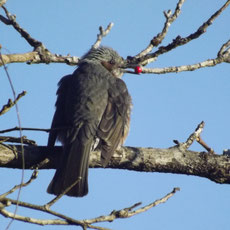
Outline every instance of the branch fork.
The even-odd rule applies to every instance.
[[[214,150],[207,145],[201,137],[201,132],[203,131],[205,123],[204,122],[203,120],[197,127],[194,132],[190,135],[186,141],[187,142],[181,143],[177,140],[174,140],[174,143],[176,143],[179,149],[180,148],[187,150],[190,146],[191,146],[194,141],[196,141],[203,147],[209,152],[207,153],[215,154]]]

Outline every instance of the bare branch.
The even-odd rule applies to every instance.
[[[29,180],[26,182],[22,184],[17,185],[15,186],[7,192],[5,193],[0,195],[0,200],[4,198],[8,195],[11,194],[16,191],[16,190],[21,188],[22,187],[28,186],[32,181],[36,179],[38,175],[38,171],[36,170],[34,170]]]
[[[39,41],[31,37],[29,33],[28,33],[22,28],[20,26],[16,21],[16,16],[9,13],[7,9],[5,8],[7,7],[2,6],[3,10],[4,10],[7,17],[10,22],[10,23],[14,28],[15,30],[19,32],[22,37],[33,47],[36,49],[37,47],[42,45],[43,44]]]
[[[19,221],[41,225],[67,225],[69,224],[68,221],[64,220],[57,219],[55,220],[51,219],[53,220],[46,219],[46,220],[39,219],[23,216],[16,214],[15,214],[4,209],[0,209],[0,214],[8,218],[11,218]]]
[[[96,218],[88,220],[84,220],[85,223],[89,224],[101,222],[111,222],[119,218],[128,218],[138,214],[146,211],[153,207],[154,207],[162,203],[164,203],[178,191],[179,191],[179,188],[174,188],[173,191],[168,194],[164,197],[160,199],[155,201],[152,203],[138,209],[134,211],[130,211],[140,205],[142,203],[139,203],[135,204],[128,208],[126,208],[116,211],[112,211],[109,215],[96,217]]]
[[[46,52],[44,51],[40,51],[40,55],[38,51],[32,51],[34,52],[30,52],[22,54],[2,54],[2,58],[5,64],[12,63],[22,63],[26,62],[29,64],[49,63],[64,63],[70,65],[77,65],[79,62],[80,58],[75,56],[64,56],[62,55],[49,53],[49,56],[45,59],[47,60],[41,58],[41,52]],[[2,61],[0,61],[0,66],[2,66]]]
[[[9,132],[21,130],[24,131],[22,130],[27,131],[39,131],[50,132],[51,129],[47,129],[35,128],[28,128],[22,127],[20,128],[16,126],[16,127],[8,129],[2,130],[0,130],[0,133],[4,133]]]
[[[130,57],[128,61],[128,65],[131,69],[135,64],[145,65],[150,62],[155,61],[158,56],[170,51],[180,46],[184,45],[193,40],[196,39],[206,32],[207,29],[222,12],[227,8],[230,3],[230,0],[229,0],[218,10],[205,22],[197,29],[197,31],[184,38],[180,37],[182,36],[177,36],[171,43],[166,46],[162,46],[155,52],[150,54],[146,54],[146,55],[139,58],[135,58]]]
[[[0,197],[0,202],[3,206],[0,210],[0,214],[7,217],[21,221],[41,225],[76,225],[80,226],[84,229],[88,228],[95,229],[105,229],[105,228],[98,227],[90,225],[94,223],[105,222],[110,222],[116,219],[121,218],[128,218],[138,214],[144,212],[148,211],[149,209],[167,201],[171,197],[180,189],[178,188],[174,188],[173,191],[168,194],[162,198],[157,200],[152,203],[142,207],[134,211],[131,211],[142,203],[138,203],[126,208],[116,211],[112,211],[109,215],[101,216],[92,219],[78,220],[69,217],[57,212],[50,210],[46,205],[42,206],[19,201],[4,197],[12,192],[14,188],[9,193],[4,195]],[[22,207],[28,208],[48,213],[57,217],[64,219],[64,220],[57,219],[53,220],[45,220],[37,219],[29,217],[21,216],[16,214],[16,215],[4,209],[4,206],[8,206],[12,204],[15,205],[17,204]],[[47,203],[50,204],[52,203]]]
[[[145,65],[150,62],[155,61],[158,56],[175,48],[182,45],[186,44],[190,41],[197,38],[202,34],[206,32],[207,27],[213,23],[213,22],[222,12],[229,4],[230,0],[229,0],[214,14],[194,33],[184,38],[182,38],[179,36],[173,40],[173,42],[166,46],[159,47],[159,48],[156,52],[149,54],[153,47],[159,45],[162,41],[167,33],[170,26],[173,22],[178,16],[181,11],[181,8],[185,0],[179,0],[176,8],[173,14],[169,11],[164,13],[166,20],[164,27],[160,33],[152,39],[149,46],[143,51],[139,54],[134,57],[129,57],[127,61],[125,68],[133,68],[135,64]],[[79,57],[71,56],[64,56],[57,54],[53,54],[39,41],[33,38],[23,29],[19,26],[15,19],[15,16],[13,16],[5,9],[6,14],[8,18],[8,20],[1,15],[0,20],[7,24],[12,24],[16,29],[35,49],[36,51],[22,54],[16,54],[2,55],[3,63],[26,62],[30,64],[39,63],[65,63],[69,65],[77,65],[80,59]],[[214,66],[223,62],[230,62],[230,49],[227,49],[230,43],[226,43],[218,54],[218,57],[215,59],[206,60],[206,61],[191,65],[185,65],[176,67],[156,68],[143,68],[142,73],[151,73],[162,74],[171,72],[192,71],[201,68]],[[98,35],[97,41],[95,43],[92,47],[98,47],[100,44],[103,37],[107,35],[110,31],[114,23],[110,23],[105,31],[102,27],[99,28],[100,32]],[[125,70],[124,72],[133,73],[133,72]],[[223,50],[225,50],[224,56],[223,54]],[[3,64],[0,62],[0,66]]]
[[[198,63],[190,65],[175,66],[162,68],[148,68],[142,67],[142,74],[148,74],[152,73],[157,74],[177,73],[185,71],[193,71],[202,68],[209,67],[213,67],[221,63],[225,62],[225,61],[222,57],[218,57],[214,59],[209,59],[203,62]],[[124,72],[132,73],[135,74],[135,72],[126,71],[126,69]]]
[[[149,148],[145,148],[123,147],[115,152],[107,168],[125,169],[144,172],[161,172],[193,175],[207,178],[217,183],[223,183],[230,184],[230,158],[226,155],[205,154],[204,152],[197,152],[186,150],[199,135],[203,128],[203,122],[198,127],[198,128],[188,139],[184,144],[185,147],[177,141],[177,145],[167,149]],[[62,153],[62,147],[55,146],[52,150],[41,146],[36,147],[32,146],[24,146],[25,152],[25,169],[31,169],[34,165],[38,165],[47,157],[48,151],[52,151],[53,158],[47,163],[41,165],[43,169],[57,168],[59,155]],[[17,168],[21,168],[21,151],[20,146],[13,145],[8,147],[0,145],[0,167]],[[102,167],[101,164],[100,151],[94,151],[90,157],[90,168],[98,168]]]
[[[8,25],[11,25],[11,21],[3,16],[1,14],[0,17],[0,22],[1,20],[4,24]]]
[[[142,72],[140,73],[147,74],[145,73],[163,74],[176,72],[176,73],[184,71],[193,71],[201,68],[208,67],[213,67],[224,62],[230,62],[230,40],[221,46],[221,47],[215,59],[209,59],[205,61],[191,65],[174,66],[170,67],[160,68],[146,68],[142,67]],[[135,74],[137,73],[125,70],[123,71],[126,72]]]
[[[230,41],[229,39],[227,42],[223,44],[219,52],[218,53],[218,57],[223,55],[228,49],[229,51]]]
[[[64,195],[70,191],[75,185],[79,183],[79,182],[82,178],[81,177],[77,179],[72,185],[67,188],[66,188],[64,192],[57,196],[49,202],[46,204],[44,206],[45,209],[50,209],[51,206],[55,203]]]
[[[166,12],[164,12],[164,15],[166,19],[166,21],[163,28],[161,33],[157,34],[150,42],[150,43],[147,48],[142,51],[134,57],[136,59],[146,55],[147,54],[151,52],[153,48],[158,46],[162,42],[165,37],[167,33],[169,28],[171,25],[176,19],[179,15],[181,11],[181,8],[185,0],[179,0],[179,2],[178,2],[175,10],[172,16],[171,14],[171,10],[169,10]]]
[[[68,55],[66,56],[59,55],[57,54],[53,54],[47,49],[43,43],[30,36],[30,34],[19,25],[16,21],[16,16],[9,13],[5,6],[1,7],[3,8],[7,17],[8,18],[6,18],[2,16],[0,17],[0,21],[1,21],[7,25],[12,25],[17,32],[35,49],[33,50],[35,51],[22,54],[10,54],[2,55],[2,59],[0,62],[0,66],[4,64],[13,63],[27,62],[28,64],[43,63],[65,63],[69,65],[77,65],[79,61],[79,57],[72,57]]]
[[[2,7],[7,1],[8,0],[0,0],[0,7]]]
[[[230,40],[229,40],[224,44],[223,44],[219,52],[218,51],[218,56],[219,58],[223,58],[226,63],[230,63]]]
[[[181,143],[177,142],[179,141],[173,141],[178,144],[180,148],[187,149],[191,146],[194,141],[197,140],[197,139],[200,135],[203,130],[205,124],[203,120],[197,127],[195,131],[190,135],[186,141],[187,142]]]
[[[202,136],[198,136],[196,139],[197,142],[206,149],[209,153],[214,154],[215,154],[214,150],[207,145],[201,137]]]
[[[107,35],[110,31],[114,25],[112,22],[110,23],[109,24],[105,30],[104,30],[102,26],[99,27],[99,29],[100,33],[97,35],[97,39],[95,43],[94,44],[93,46],[92,44],[92,48],[96,48],[95,49],[99,47],[103,37],[107,36]]]
[[[36,219],[31,221],[31,218],[29,217],[17,216],[16,214],[15,219],[26,222],[43,225],[64,225],[69,224],[81,226],[85,226],[85,224],[81,221],[79,221],[69,217],[57,212],[45,208],[45,206],[44,206],[33,204],[26,202],[18,201],[13,199],[7,198],[2,198],[1,200],[0,198],[0,202],[6,203],[6,202],[10,203],[14,205],[18,204],[19,206],[23,207],[48,213],[57,217],[64,219],[64,221],[59,220],[49,220],[47,223],[46,220],[42,220]],[[8,216],[6,216],[12,218],[12,215]]]
[[[141,208],[136,210],[137,211],[133,211],[129,213],[129,217],[130,217],[137,214],[144,212],[160,204],[167,202],[167,200],[173,196],[177,191],[180,191],[180,188],[174,188],[173,191],[168,194],[164,197],[155,201],[154,202],[147,205]]]
[[[9,99],[7,104],[3,106],[1,110],[0,111],[0,116],[9,111],[10,109],[11,108],[18,102],[21,97],[25,96],[27,92],[25,91],[21,92],[23,93],[18,94],[18,95],[14,101],[13,101],[10,99]]]
[[[36,145],[36,142],[33,140],[27,139],[27,137],[26,136],[22,136],[22,138],[13,137],[7,136],[0,136],[0,143],[7,142],[15,143],[19,143],[23,142],[23,144],[34,145]]]

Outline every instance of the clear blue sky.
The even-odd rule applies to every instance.
[[[205,229],[214,230],[218,229],[229,230],[230,185],[220,185],[203,178],[190,176],[154,173],[139,173],[123,170],[91,169],[89,177],[90,192],[85,198],[72,198],[66,197],[59,201],[53,208],[58,211],[77,219],[90,218],[109,213],[113,210],[130,206],[135,203],[141,201],[146,204],[162,197],[176,187],[180,187],[181,191],[167,202],[132,218],[101,224],[103,226],[118,230],[154,229],[201,230]],[[134,105],[130,133],[125,145],[131,146],[167,148],[173,145],[173,138],[184,142],[188,136],[196,127],[198,123],[204,120],[206,124],[202,137],[218,154],[222,154],[223,149],[229,148],[230,112],[229,73],[230,67],[227,63],[215,67],[202,69],[193,72],[175,73],[164,75],[125,75],[124,79],[132,96]],[[79,56],[83,55],[94,42],[100,25],[106,27],[110,21],[115,24],[110,34],[103,40],[102,45],[114,47],[123,57],[136,54],[148,44],[151,38],[161,31],[164,21],[163,11],[175,8],[177,0],[154,1],[150,0],[143,1],[127,0],[108,1],[104,0],[91,1],[87,0],[26,1],[8,0],[7,5],[9,11],[17,16],[17,22],[35,38],[43,42],[51,52]],[[23,64],[8,64],[8,69],[17,93],[26,90],[29,94],[20,100],[19,105],[20,115],[23,127],[49,128],[54,111],[55,95],[57,87],[57,83],[62,76],[73,72],[75,68],[64,64],[49,64],[29,65]],[[221,45],[230,38],[229,22],[230,18],[230,8],[227,8],[202,37],[188,44],[158,58],[157,62],[153,63],[151,67],[162,67],[191,64],[215,57]],[[193,32],[219,8],[224,4],[225,0],[187,0],[183,6],[181,15],[171,27],[163,43],[165,46],[178,35],[186,36]],[[21,200],[41,204],[49,201],[53,196],[47,194],[46,190],[55,170],[41,170],[37,180],[30,186],[22,190]],[[11,27],[0,23],[1,36],[0,41],[3,53],[24,53],[32,49]],[[5,192],[14,185],[20,183],[21,170],[0,169],[0,193]],[[0,107],[7,102],[8,98],[12,98],[12,93],[4,72],[1,67],[0,74]],[[0,118],[0,129],[10,128],[17,125],[15,109],[13,109]],[[66,227],[49,226],[43,227],[22,223],[15,221],[10,229],[28,229],[32,230],[45,229],[49,230],[58,229],[67,229]],[[47,145],[47,133],[23,132],[28,138],[33,139],[40,145]],[[30,215],[40,218],[52,218],[49,216],[19,208],[19,214]],[[9,220],[0,216],[0,229],[4,229]],[[204,150],[195,143],[190,149],[200,151]],[[26,173],[25,179],[29,179],[30,171]]]

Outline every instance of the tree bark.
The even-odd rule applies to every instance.
[[[151,148],[123,147],[116,151],[114,155],[106,168],[124,169],[142,172],[158,172],[191,175],[207,178],[217,183],[221,183],[230,184],[230,157],[227,155],[220,155],[201,152],[196,152],[187,150],[178,146],[175,146],[167,149]],[[24,146],[25,169],[31,169],[37,165],[49,155],[51,156],[49,162],[42,166],[40,169],[55,169],[57,165],[57,161],[62,150],[61,146],[54,147],[51,154],[46,146]],[[22,153],[20,145],[8,145],[10,146],[0,145],[0,167],[22,169]],[[91,153],[90,162],[90,168],[101,168],[100,159],[100,152],[95,151]]]

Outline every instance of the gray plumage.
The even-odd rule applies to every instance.
[[[120,78],[123,72],[120,68],[123,64],[123,60],[112,48],[101,47],[97,49],[91,49],[82,59],[77,70],[73,74],[65,76],[60,80],[57,95],[56,108],[51,127],[53,129],[50,133],[48,141],[48,147],[51,148],[55,145],[55,141],[58,140],[63,144],[63,153],[59,160],[59,163],[55,175],[46,192],[53,194],[58,195],[80,178],[80,181],[65,195],[80,197],[88,194],[88,176],[89,156],[95,144],[96,139],[100,140],[97,147],[101,152],[101,162],[103,166],[106,166],[113,153],[124,141],[129,131],[129,127],[131,104],[131,98],[124,82]]]

